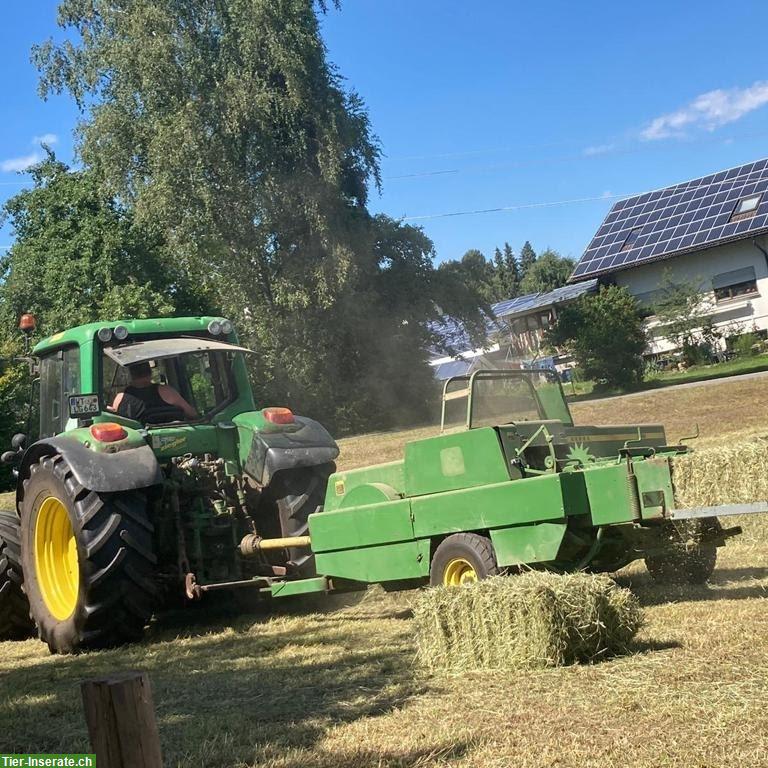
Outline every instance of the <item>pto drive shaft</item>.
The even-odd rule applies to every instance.
[[[308,548],[310,545],[310,536],[303,536],[268,539],[264,539],[254,534],[249,534],[244,536],[239,545],[239,551],[243,557],[251,557],[256,556],[259,552],[269,550],[292,548]]]

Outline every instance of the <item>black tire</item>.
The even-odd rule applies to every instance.
[[[156,560],[153,550],[153,527],[147,517],[147,495],[140,490],[108,494],[91,491],[78,483],[65,460],[59,454],[42,458],[30,467],[30,476],[24,480],[21,508],[21,549],[26,591],[40,639],[47,643],[52,653],[74,653],[82,650],[114,646],[139,639],[154,610],[157,592],[154,576]],[[43,596],[36,571],[35,546],[36,525],[41,506],[50,496],[58,499],[66,510],[75,540],[78,574],[75,605],[70,616],[57,619]]]
[[[21,541],[19,519],[14,512],[0,511],[0,641],[26,639],[34,634],[34,624],[30,618],[29,605],[23,590],[23,573],[21,563]]]
[[[460,561],[466,562],[474,573],[474,577],[460,579],[461,583],[484,579],[490,576],[498,575],[500,572],[491,540],[487,537],[471,533],[459,533],[447,537],[439,544],[434,553],[430,567],[430,586],[440,586],[448,584],[451,580],[449,576],[453,567]]]
[[[308,536],[308,517],[324,504],[328,478],[335,470],[335,465],[330,463],[317,466],[281,471],[273,479],[268,492],[272,500],[276,503],[282,537]],[[308,548],[290,548],[288,564],[290,573],[305,577],[316,576],[314,557]]]
[[[675,585],[702,584],[708,581],[714,570],[717,558],[717,544],[705,541],[708,537],[715,536],[722,531],[719,521],[715,518],[700,520],[693,520],[686,523],[673,524],[664,532],[668,545],[665,550],[645,557],[646,567],[653,580],[661,584]]]

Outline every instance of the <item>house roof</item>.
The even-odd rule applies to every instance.
[[[654,261],[660,260],[768,232],[768,158],[665,188],[620,200],[611,209],[577,265],[569,281],[573,283]],[[744,213],[739,213],[739,207],[745,204],[752,207]]]
[[[573,285],[567,285],[548,292],[534,293],[505,300],[491,305],[495,319],[489,319],[486,325],[487,338],[503,330],[503,326],[499,321],[507,321],[519,316],[523,316],[537,310],[555,306],[574,299],[585,293],[596,290],[598,280],[589,280]],[[472,345],[466,330],[462,325],[451,318],[444,318],[431,325],[432,332],[439,337],[443,347],[455,350],[460,354],[472,349]],[[431,352],[433,360],[443,358],[446,353],[434,348]]]

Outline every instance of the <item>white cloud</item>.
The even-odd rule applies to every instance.
[[[599,145],[589,146],[582,151],[585,156],[594,156],[603,154],[611,152],[615,148],[615,144],[603,144]]]
[[[7,173],[24,171],[42,160],[42,156],[38,152],[34,152],[28,155],[12,158],[0,162],[0,171]]]
[[[679,110],[660,116],[651,121],[640,133],[641,138],[648,141],[683,136],[687,128],[703,128],[711,131],[718,127],[738,120],[745,115],[763,106],[768,103],[768,81],[759,81],[746,88],[718,89],[700,95]]]
[[[44,144],[49,146],[53,146],[57,143],[59,139],[57,134],[53,133],[46,133],[39,136],[33,137],[32,142],[33,145]]]

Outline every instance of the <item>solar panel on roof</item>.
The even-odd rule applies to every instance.
[[[657,260],[768,231],[768,158],[663,189],[619,201],[614,205],[577,265],[570,280],[575,282],[620,268],[624,269],[644,262]],[[745,212],[747,216],[733,222],[733,216],[742,200],[760,194],[760,200]],[[627,244],[627,239],[636,228],[640,230]]]

